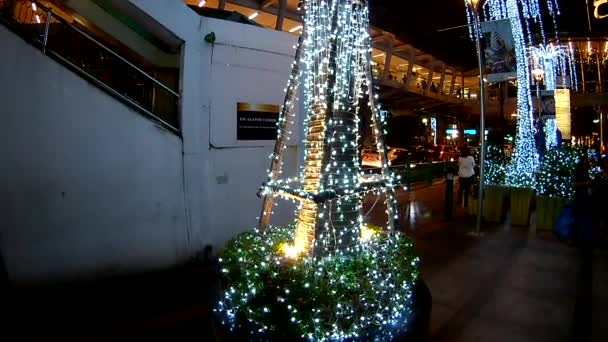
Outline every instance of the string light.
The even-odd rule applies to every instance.
[[[545,125],[545,146],[547,151],[549,151],[554,148],[557,147],[558,143],[557,136],[557,120],[554,118],[550,118],[546,120]]]

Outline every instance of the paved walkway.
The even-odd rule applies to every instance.
[[[574,326],[575,307],[579,293],[579,258],[577,250],[555,240],[550,232],[536,232],[534,226],[530,228],[511,228],[507,226],[484,227],[483,236],[479,238],[468,234],[472,229],[474,220],[462,209],[456,209],[454,222],[443,222],[443,204],[444,184],[417,190],[413,196],[400,192],[401,206],[409,209],[410,215],[404,219],[403,224],[416,243],[416,248],[423,261],[422,272],[433,296],[431,331],[432,341],[585,341],[577,331],[585,327]],[[608,251],[599,249],[594,257],[593,308],[585,308],[592,313],[592,341],[608,341],[608,326],[605,322],[608,318]]]
[[[422,273],[431,291],[433,299],[431,330],[431,341],[494,341],[585,341],[572,332],[580,328],[573,325],[579,286],[579,259],[575,249],[558,242],[548,233],[536,234],[533,229],[513,229],[498,226],[486,227],[481,238],[469,235],[473,221],[462,209],[457,211],[452,222],[443,222],[444,184],[428,187],[417,187],[413,193],[399,192],[401,212],[406,214],[401,223],[416,244],[417,250],[422,259]],[[0,329],[0,338],[4,341],[105,341],[130,340],[165,341],[214,341],[210,320],[213,299],[214,273],[198,265],[191,266],[153,274],[122,277],[81,284],[72,284],[40,289],[20,289],[7,292],[13,305],[2,305],[12,319],[8,321],[20,338],[6,338],[8,329]],[[608,249],[596,251],[594,266],[591,316],[593,341],[608,341]],[[369,222],[386,222],[382,200],[371,197],[366,202]]]

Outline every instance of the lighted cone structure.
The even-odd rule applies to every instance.
[[[339,340],[388,341],[423,335],[427,328],[430,305],[429,296],[418,280],[418,258],[414,256],[412,242],[396,230],[397,218],[394,189],[396,182],[390,171],[383,138],[383,124],[373,91],[371,67],[371,40],[369,34],[368,3],[361,0],[313,0],[300,2],[304,15],[304,25],[278,126],[278,136],[267,181],[260,192],[264,202],[258,228],[231,241],[222,254],[220,260],[223,276],[222,297],[216,310],[217,316],[234,340],[301,340],[324,341]],[[301,80],[304,89],[306,114],[305,162],[299,178],[283,179],[281,167],[286,140],[294,120],[296,96]],[[359,152],[359,116],[363,107],[371,109],[373,130],[383,166],[380,179],[365,183],[360,167]],[[384,196],[388,221],[384,228],[366,226],[361,213],[363,196],[371,191]],[[269,226],[274,202],[278,197],[299,202],[295,224],[284,227]]]

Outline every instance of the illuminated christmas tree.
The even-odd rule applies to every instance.
[[[223,295],[217,310],[224,324],[249,340],[280,340],[295,337],[315,341],[338,340],[390,340],[406,327],[411,309],[412,287],[418,276],[418,259],[414,256],[412,242],[396,230],[397,218],[394,190],[396,182],[390,170],[383,137],[383,124],[372,83],[368,3],[362,0],[312,0],[300,2],[304,14],[304,26],[279,123],[277,140],[267,181],[261,191],[264,203],[258,230],[241,235],[228,244],[220,260],[224,274]],[[282,178],[281,166],[286,139],[291,129],[299,79],[303,85],[306,114],[305,162],[300,177],[289,179]],[[372,126],[383,165],[380,179],[366,181],[360,168],[359,143],[359,117],[362,106],[370,107],[372,115]],[[384,228],[367,226],[361,212],[363,195],[374,192],[384,197],[388,222]],[[300,203],[294,224],[286,227],[274,227],[269,225],[275,198],[294,200]]]

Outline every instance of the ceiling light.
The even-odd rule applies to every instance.
[[[292,33],[298,30],[302,29],[302,25],[299,25],[289,30],[290,33]]]
[[[249,16],[248,19],[251,20],[255,19],[259,14],[259,12],[255,12]]]
[[[374,58],[383,56],[386,54],[383,53],[381,53],[373,56]]]
[[[206,0],[203,0],[198,3],[198,7],[202,7],[206,4]]]

